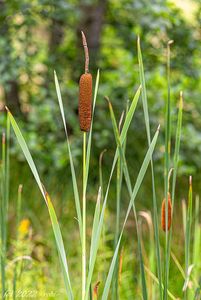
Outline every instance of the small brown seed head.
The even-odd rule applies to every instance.
[[[164,232],[165,230],[166,232],[166,199],[164,198],[162,203],[161,212],[161,226]],[[171,226],[172,220],[171,221],[172,217],[172,210],[171,197],[169,192],[168,195],[168,227],[167,225],[168,232]]]
[[[91,119],[92,111],[91,113],[92,107],[92,76],[90,73],[86,73],[81,75],[79,85],[79,118],[80,128],[81,130],[86,132],[90,130],[91,123]]]

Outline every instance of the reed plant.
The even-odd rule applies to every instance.
[[[200,241],[199,198],[196,198],[194,224],[193,220],[193,207],[192,180],[190,176],[188,203],[188,209],[184,203],[183,215],[185,246],[185,271],[173,251],[172,243],[176,181],[178,168],[182,125],[183,99],[182,91],[180,94],[174,150],[171,144],[172,109],[170,81],[170,50],[171,40],[167,45],[167,94],[165,114],[164,191],[164,200],[159,202],[157,198],[157,188],[155,182],[155,171],[153,155],[159,135],[160,125],[156,128],[152,137],[150,123],[143,59],[140,44],[140,39],[137,40],[137,47],[139,70],[139,86],[134,95],[133,99],[127,104],[118,124],[110,97],[106,97],[116,146],[108,180],[103,187],[102,160],[104,151],[100,156],[99,169],[99,187],[97,191],[96,202],[93,218],[90,241],[87,232],[88,194],[88,180],[90,172],[90,163],[92,144],[93,124],[95,120],[95,113],[100,77],[99,69],[97,72],[93,96],[92,99],[92,76],[89,72],[89,53],[86,37],[82,31],[82,39],[85,55],[85,73],[80,77],[79,90],[79,123],[83,138],[82,190],[80,191],[78,185],[78,177],[76,173],[72,151],[66,123],[67,123],[59,83],[56,72],[54,74],[56,92],[65,134],[72,178],[72,182],[81,249],[80,266],[80,271],[82,275],[79,299],[85,300],[100,299],[120,299],[121,278],[124,255],[122,249],[122,240],[126,225],[132,210],[135,223],[137,251],[137,256],[139,261],[141,294],[142,300],[153,299],[165,300],[170,299],[177,299],[170,290],[169,283],[169,273],[170,259],[172,258],[184,281],[183,292],[183,298],[187,299],[194,294],[189,291],[191,276],[195,278],[199,277],[199,265],[193,269],[191,262],[196,265],[199,258]],[[9,153],[10,123],[41,193],[47,207],[54,236],[64,282],[67,299],[71,300],[75,299],[74,283],[68,263],[69,257],[64,245],[62,233],[53,202],[43,182],[21,131],[13,115],[7,107],[7,134],[3,134],[2,145],[2,161],[1,172],[2,190],[1,213],[1,276],[2,298],[6,291],[6,263],[7,225],[9,190]],[[142,102],[147,139],[147,150],[138,174],[133,183],[130,175],[126,155],[126,144],[128,132],[140,98]],[[116,180],[116,212],[115,219],[114,248],[104,282],[100,282],[98,278],[93,277],[102,235],[104,235],[105,215],[111,183],[114,176]],[[152,213],[144,211],[137,212],[136,204],[137,196],[145,175],[150,165],[151,170],[152,190]],[[142,219],[146,220],[150,232],[149,253],[147,256],[143,236]],[[129,201],[125,215],[121,214],[123,183],[128,191]],[[19,224],[21,208],[21,188],[18,193],[17,224]],[[13,283],[14,299],[15,299],[17,280],[17,265],[15,266]],[[199,282],[195,280],[195,297],[199,292]],[[194,229],[193,254],[191,257],[191,242]],[[161,207],[161,226],[159,226],[159,211]]]

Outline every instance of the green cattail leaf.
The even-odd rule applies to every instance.
[[[111,181],[114,171],[115,167],[118,157],[118,149],[116,149],[115,155],[113,161],[111,170],[108,182],[104,199],[100,217],[99,224],[97,230],[95,241],[92,251],[91,262],[88,273],[86,285],[85,300],[87,300],[88,295],[91,282],[97,254],[98,247],[100,240],[100,236],[102,231],[104,216],[107,200],[108,195]],[[136,108],[137,104],[140,94],[141,87],[139,87],[133,99],[126,117],[121,133],[120,140],[120,141],[122,145],[125,139]]]
[[[145,157],[139,173],[133,190],[129,205],[124,222],[120,236],[118,242],[115,252],[113,256],[108,275],[106,281],[102,297],[102,300],[104,300],[108,299],[108,296],[111,283],[116,260],[119,249],[120,244],[123,233],[129,214],[135,200],[138,191],[140,187],[145,174],[147,169],[157,141],[159,131],[157,130],[152,141]]]
[[[92,253],[94,247],[94,243],[95,239],[98,226],[99,222],[100,214],[100,206],[101,196],[102,190],[101,192],[101,187],[99,187],[99,188],[96,204],[94,216],[93,220],[92,233],[91,238],[90,255],[89,262],[89,266],[90,268],[92,255],[93,251]]]
[[[121,232],[115,251],[112,260],[109,271],[104,288],[102,298],[102,300],[104,300],[108,299],[109,292],[112,279],[118,253],[120,245],[121,240],[126,223],[131,209],[134,204],[135,199],[147,169],[153,153],[156,143],[158,136],[159,130],[157,130],[151,143],[144,160],[143,162],[136,181],[133,191],[132,191],[128,209],[126,215]],[[109,102],[110,107],[111,117],[113,121],[114,128],[115,134],[115,136],[118,132],[117,126],[115,126],[115,122],[114,116],[112,112],[112,108],[110,103]],[[143,275],[143,283],[142,281],[143,289],[143,295],[144,299],[147,299],[146,284],[144,280],[144,273]],[[117,143],[122,155],[122,157],[124,157],[121,143],[120,139],[117,134]],[[124,171],[126,167],[125,160],[123,161],[123,165]],[[127,177],[128,184],[130,187],[130,183],[128,178]],[[127,175],[125,177],[129,175],[127,173]]]
[[[194,267],[195,265],[194,272],[195,278],[198,278],[199,274],[199,265],[201,249],[201,229],[199,217],[200,216],[199,211],[199,200],[200,202],[199,196],[196,196],[195,203],[195,208],[194,212],[195,218],[194,229],[194,233],[193,250],[193,261]]]
[[[151,272],[145,265],[145,269],[148,274],[153,280],[155,282],[159,285],[159,281],[157,277],[152,273],[154,272]],[[173,300],[177,300],[178,298],[173,295],[168,289],[167,292],[169,296],[169,298]],[[162,289],[164,289],[163,283],[162,285]]]
[[[49,197],[45,191],[39,175],[36,167],[29,150],[22,134],[14,118],[10,112],[8,110],[8,116],[10,120],[13,129],[15,133],[17,139],[26,159],[29,165],[31,170],[40,190],[43,197],[47,205],[50,217],[53,230],[56,242],[57,249],[61,260],[64,282],[65,283],[66,291],[68,299],[72,300],[73,298],[73,294],[71,286],[66,255],[65,251],[62,237],[59,224],[56,215],[53,205]]]
[[[127,185],[130,197],[132,197],[132,187],[129,174],[127,165],[123,149],[121,145],[118,128],[112,106],[109,100],[108,100],[111,118],[113,126],[114,133],[117,145],[119,150],[120,156],[122,160],[123,169],[125,178]],[[143,260],[141,245],[140,237],[138,227],[137,215],[135,205],[133,202],[133,208],[136,225],[137,233],[138,245],[138,249],[140,260],[141,275],[142,287],[143,295],[143,299],[147,300],[147,291],[146,284],[144,267]]]
[[[172,184],[172,193],[171,197],[172,201],[172,215],[171,219],[173,220],[174,207],[175,195],[176,182],[177,174],[179,159],[180,144],[181,138],[182,124],[183,104],[183,94],[184,93],[180,92],[180,97],[178,113],[177,125],[176,132],[176,137],[174,155],[173,175]],[[171,250],[172,232],[172,227],[174,226],[171,226],[169,233],[168,239],[167,252],[167,273],[168,271],[167,277],[169,277],[169,270],[170,254]]]
[[[192,178],[190,175],[189,182],[188,203],[187,214],[185,237],[185,276],[186,276],[183,290],[184,292],[184,299],[187,299],[188,297],[188,285],[187,283],[189,280],[190,275],[191,271],[190,265],[191,257],[190,255],[191,251],[191,239],[192,221]]]
[[[160,299],[162,300],[163,293],[162,292],[162,275],[161,264],[160,243],[159,236],[158,215],[157,203],[155,187],[155,182],[154,167],[152,159],[151,161],[151,170],[152,182],[153,204],[153,211],[154,229],[155,247],[155,253],[157,265],[157,272],[159,280]],[[150,123],[149,118],[148,105],[146,87],[143,62],[140,43],[140,39],[138,36],[137,45],[138,59],[139,69],[140,81],[142,88],[142,101],[144,113],[146,129],[148,142],[148,145],[150,145],[151,136],[150,133]]]
[[[164,192],[165,204],[167,208],[168,206],[168,177],[170,169],[171,149],[171,94],[170,73],[170,60],[171,56],[170,45],[171,45],[173,41],[168,41],[167,46],[167,96],[165,108],[165,144],[164,165]],[[167,300],[168,298],[167,292],[169,279],[169,255],[168,250],[169,236],[169,231],[167,230],[168,222],[168,209],[166,209],[165,212],[165,222],[166,226],[165,239],[165,246],[164,273],[164,300]]]
[[[72,177],[73,187],[75,202],[77,217],[79,226],[80,236],[81,241],[82,239],[82,220],[80,202],[78,189],[76,176],[75,171],[72,154],[69,139],[66,125],[64,109],[61,95],[60,88],[57,76],[55,70],[54,72],[55,83],[56,89],[60,110],[61,114],[63,123],[66,136],[68,150],[70,162],[71,173]]]

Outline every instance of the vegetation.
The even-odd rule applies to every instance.
[[[112,0],[79,2],[69,1],[46,2],[37,0],[30,3],[26,1],[1,1],[1,48],[1,79],[2,111],[0,118],[2,133],[0,223],[0,272],[1,276],[0,287],[2,298],[77,299],[201,299],[200,257],[201,237],[199,191],[199,119],[200,58],[199,27],[200,3],[191,1],[189,15],[170,1],[135,1],[125,0],[117,2]],[[93,103],[91,112],[91,77],[88,73],[88,57],[86,41],[82,32],[85,55],[85,68],[80,29],[86,34],[90,56],[90,69],[93,79]],[[85,69],[80,85],[80,97],[78,110],[78,80]]]

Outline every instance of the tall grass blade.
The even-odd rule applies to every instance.
[[[189,182],[189,188],[188,199],[187,218],[186,224],[185,241],[185,271],[186,281],[188,281],[189,275],[190,257],[190,252],[191,236],[192,218],[192,178],[190,175]],[[188,298],[188,288],[186,285],[186,288],[184,292],[184,299],[187,300]]]
[[[158,216],[157,201],[156,196],[155,185],[155,181],[154,168],[153,161],[151,158],[151,169],[152,183],[153,203],[153,207],[154,233],[154,237],[156,245],[155,252],[156,259],[157,263],[157,272],[159,280],[160,299],[162,299],[163,294],[162,291],[162,276],[161,263],[160,244],[159,235]],[[137,45],[138,55],[139,72],[140,76],[140,81],[142,88],[142,101],[144,113],[146,129],[148,142],[148,145],[150,145],[151,136],[150,131],[150,124],[149,120],[148,103],[147,98],[146,87],[144,71],[143,62],[140,43],[140,38],[138,37]]]
[[[40,190],[43,197],[47,205],[55,238],[57,248],[61,262],[62,269],[65,286],[68,299],[72,300],[73,298],[73,294],[71,286],[66,255],[65,251],[62,237],[59,224],[56,215],[53,205],[49,196],[45,190],[40,178],[34,162],[31,155],[26,143],[20,130],[14,118],[8,109],[8,116],[10,120],[13,129],[15,133],[17,139],[26,159],[29,165],[31,170]]]
[[[172,215],[171,219],[173,220],[174,209],[175,195],[176,182],[177,174],[179,159],[179,155],[181,138],[182,124],[183,104],[183,95],[181,91],[180,93],[180,97],[178,113],[177,125],[176,132],[176,139],[175,143],[174,160],[173,170],[172,189],[171,197],[172,203]],[[169,270],[170,258],[171,246],[172,234],[172,230],[173,226],[171,226],[169,233],[168,239],[167,254],[167,276],[169,279]]]
[[[145,269],[148,274],[153,280],[155,282],[159,285],[159,281],[157,277],[145,266]],[[167,292],[170,299],[174,300],[178,300],[177,296],[176,298],[169,290]],[[163,283],[162,285],[162,289],[164,289]]]
[[[92,251],[95,239],[98,226],[100,215],[100,210],[101,196],[102,190],[101,192],[101,187],[100,185],[98,192],[98,194],[96,204],[94,215],[92,229],[91,242],[90,251],[89,266],[91,265]]]
[[[197,194],[195,201],[195,215],[194,232],[193,250],[193,263],[195,267],[194,268],[194,272],[195,278],[198,278],[199,276],[199,268],[201,265],[200,259],[201,247],[201,227],[199,223],[200,222],[199,217],[199,202],[200,200],[198,195]],[[200,266],[199,265],[199,261],[200,262]]]
[[[112,279],[114,269],[118,253],[121,240],[126,223],[131,209],[132,208],[137,194],[140,187],[145,174],[151,159],[156,143],[158,136],[159,130],[157,130],[151,143],[149,147],[143,162],[140,170],[138,174],[134,188],[132,191],[132,193],[131,197],[127,211],[122,228],[115,252],[113,256],[108,275],[105,284],[102,297],[102,300],[104,300],[108,299],[109,291]]]
[[[132,187],[129,174],[127,165],[123,149],[122,148],[120,141],[119,133],[115,117],[111,103],[108,98],[108,100],[110,113],[113,126],[114,133],[116,141],[119,151],[120,157],[122,161],[123,168],[124,174],[128,189],[129,193],[129,196],[132,197]],[[133,208],[136,225],[137,235],[138,245],[138,249],[140,260],[141,277],[142,285],[143,299],[147,299],[147,291],[145,275],[143,259],[141,245],[140,236],[138,228],[137,214],[136,211],[135,205],[133,202]]]
[[[17,206],[16,226],[16,243],[18,246],[18,230],[20,222],[21,214],[21,210],[22,194],[22,185],[19,185],[18,189]],[[16,295],[17,290],[17,286],[18,270],[18,262],[16,262],[15,265],[14,270],[13,287],[13,300],[15,300],[17,295]]]
[[[55,71],[54,70],[54,75],[55,81],[56,91],[58,99],[59,105],[63,123],[66,136],[68,150],[70,162],[71,173],[72,177],[73,187],[75,202],[77,217],[79,226],[80,238],[82,242],[82,220],[80,202],[78,189],[76,176],[75,171],[72,154],[69,140],[66,123],[65,118],[65,116],[63,104],[60,89],[58,79]]]
[[[164,185],[165,197],[166,201],[165,202],[165,206],[168,207],[168,175],[170,167],[170,162],[171,140],[171,113],[170,82],[170,46],[173,42],[174,41],[169,41],[167,45],[167,96],[165,112],[166,116],[165,117],[165,154],[164,161],[165,159],[164,170]],[[167,300],[168,278],[169,263],[168,254],[168,235],[169,231],[168,230],[168,209],[166,209],[165,212],[165,222],[166,226],[165,235],[165,256],[164,271],[165,275],[164,282],[164,300]]]
[[[103,173],[102,169],[103,159],[104,153],[108,150],[104,149],[101,153],[99,157],[99,185],[101,188],[101,200],[103,200],[104,195],[103,180]]]
[[[0,202],[1,216],[0,220],[1,228],[1,245],[0,243],[1,249],[1,258],[0,262],[1,272],[1,283],[2,289],[1,291],[2,295],[2,299],[4,299],[6,291],[6,253],[7,233],[7,205],[6,184],[6,137],[5,132],[3,132],[2,137],[2,155],[1,176],[1,204]]]
[[[114,243],[114,249],[115,249],[117,244],[120,232],[120,208],[121,202],[120,204],[121,196],[122,182],[123,176],[122,167],[123,169],[121,156],[120,155],[117,162],[116,179],[116,225]],[[115,268],[114,273],[114,278],[112,286],[112,300],[118,300],[119,298],[119,257],[118,257]],[[124,115],[124,110],[123,112],[120,119],[118,128],[119,134],[121,131],[121,125],[123,121]],[[126,142],[126,138],[123,144],[123,151],[125,155]],[[127,113],[128,111],[128,104],[127,106]]]
[[[103,226],[104,215],[107,202],[107,199],[109,191],[111,181],[114,171],[115,167],[118,157],[118,149],[116,149],[114,157],[110,174],[106,190],[102,208],[99,223],[97,230],[96,237],[92,250],[91,265],[89,268],[89,270],[87,278],[86,287],[85,300],[87,300],[88,295],[93,273],[98,247]],[[121,132],[120,138],[121,146],[125,140],[127,133],[134,114],[138,101],[140,93],[141,87],[139,87],[133,99],[131,104],[127,115]]]

